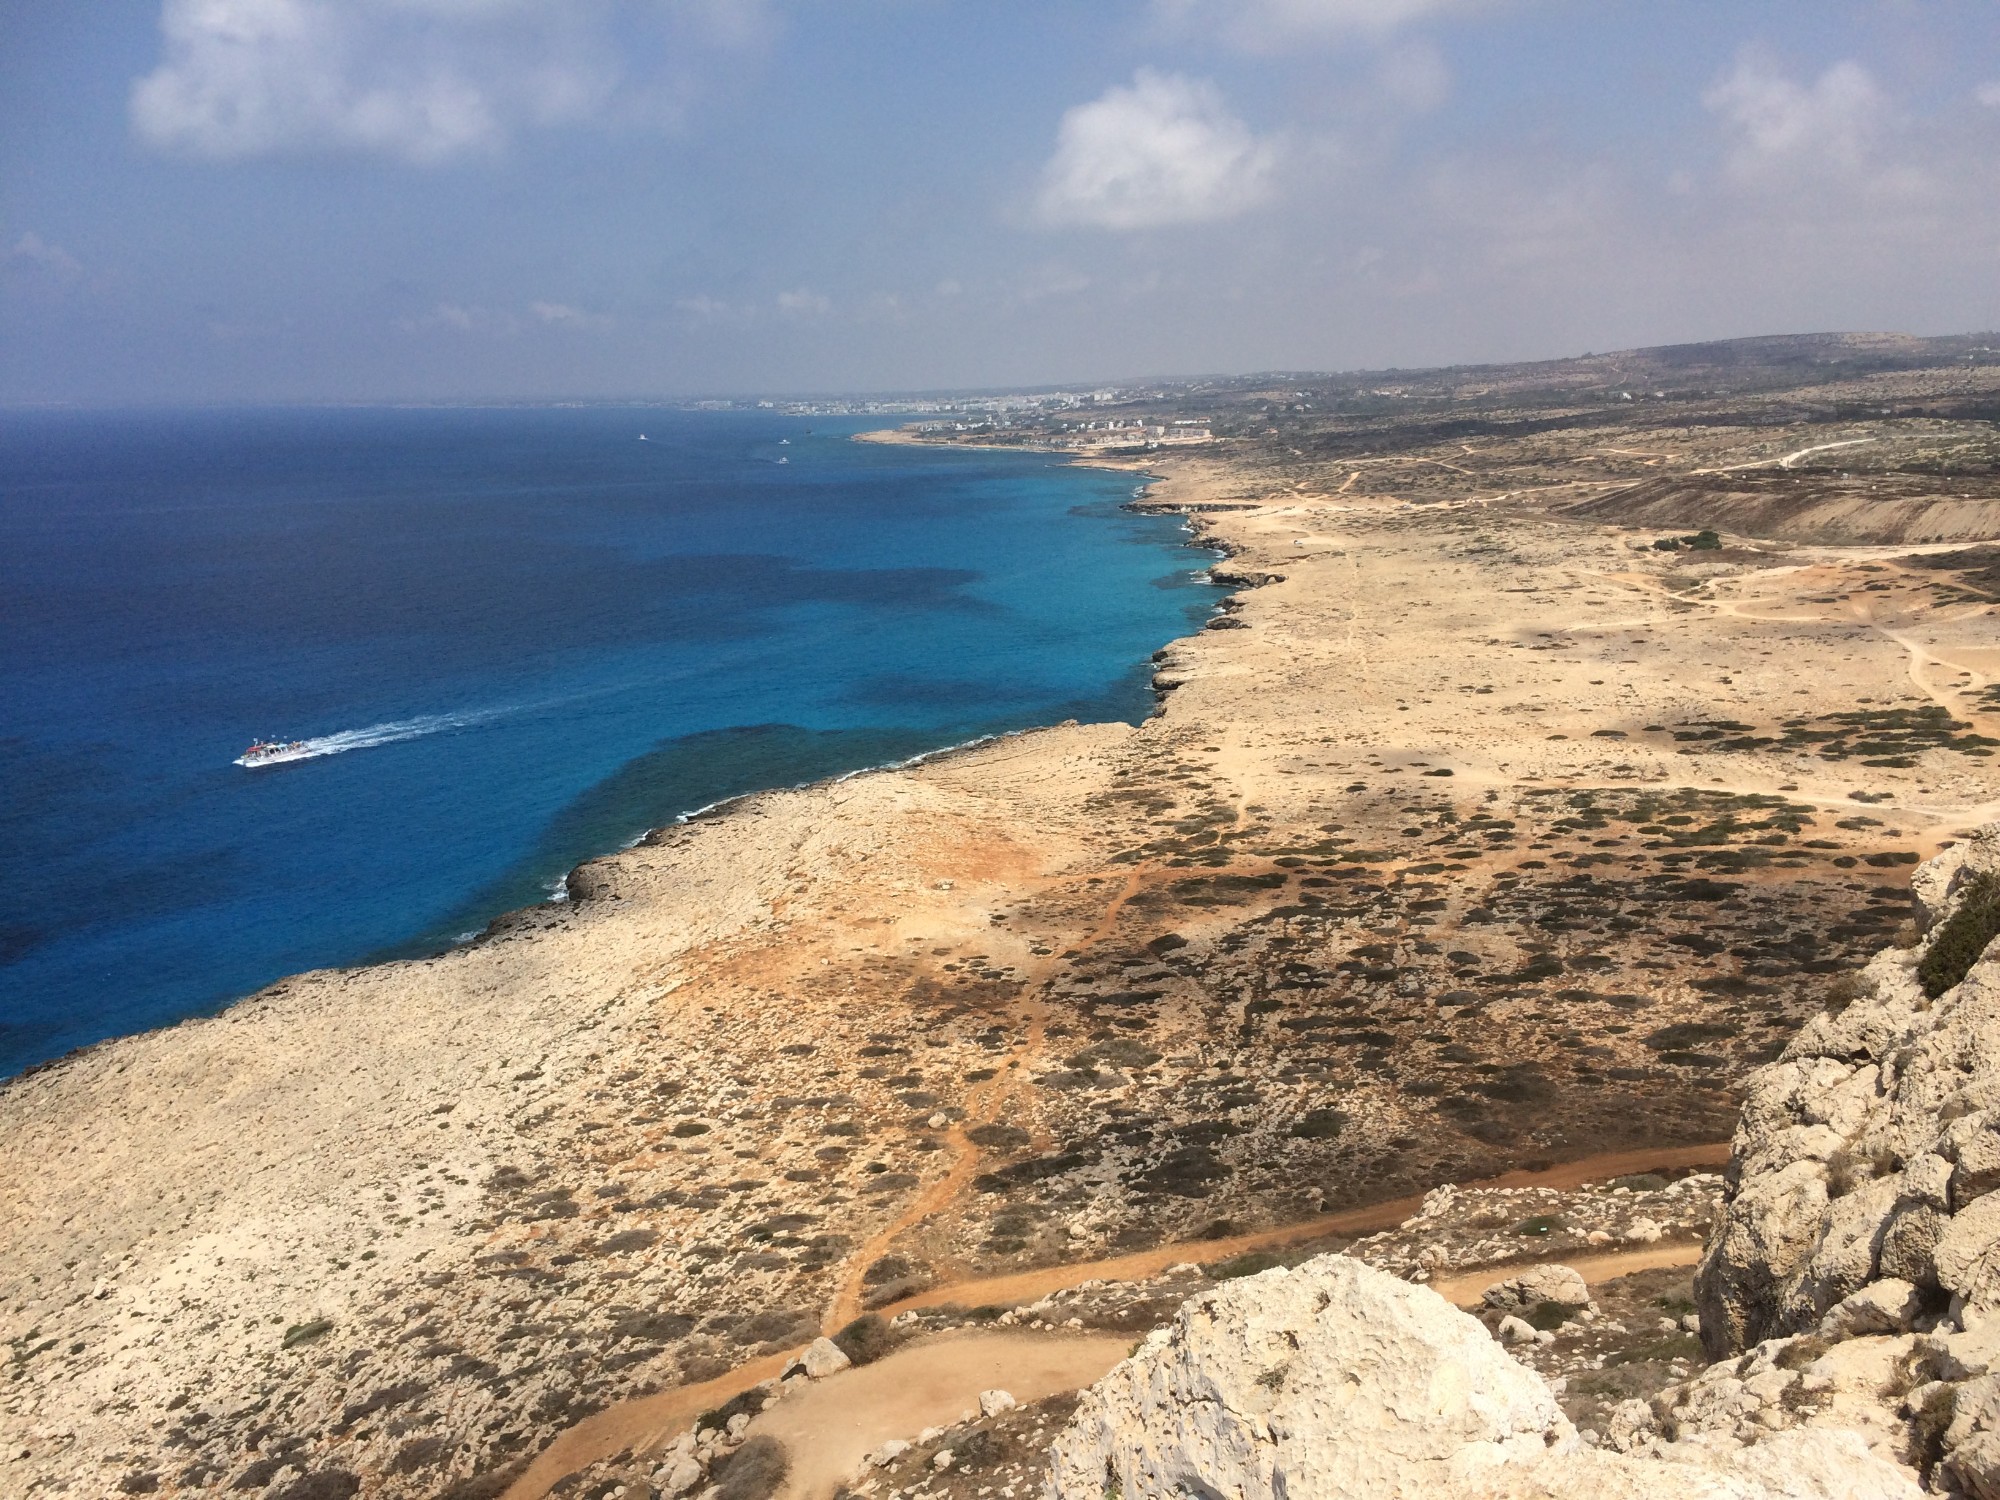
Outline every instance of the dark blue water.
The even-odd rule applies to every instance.
[[[443,945],[501,911],[543,898],[571,865],[720,797],[873,765],[975,736],[1075,717],[1139,719],[1149,710],[1145,658],[1211,606],[1176,523],[1120,511],[1135,481],[1030,455],[885,447],[848,441],[866,423],[776,416],[567,409],[0,415],[0,1074],[96,1040],[197,1014],[299,969]],[[326,740],[316,758],[248,771],[231,763],[254,736]]]

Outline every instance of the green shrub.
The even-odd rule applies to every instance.
[[[832,1340],[856,1366],[867,1364],[884,1356],[897,1346],[900,1340],[890,1329],[888,1324],[878,1313],[865,1313],[832,1335]]]
[[[1778,1368],[1793,1371],[1803,1370],[1824,1355],[1831,1346],[1830,1342],[1816,1335],[1807,1335],[1797,1339],[1778,1352],[1774,1362]]]
[[[1212,1280],[1220,1281],[1252,1275],[1285,1264],[1278,1256],[1267,1251],[1256,1250],[1208,1266],[1204,1268]]]
[[[334,1326],[331,1321],[321,1319],[287,1327],[281,1341],[281,1347],[287,1349],[293,1348],[317,1339],[330,1331]]]
[[[1298,1117],[1290,1128],[1289,1135],[1302,1139],[1334,1139],[1340,1135],[1348,1122],[1348,1116],[1341,1110],[1329,1107],[1322,1107],[1310,1110]]]
[[[751,1438],[717,1467],[721,1468],[721,1476],[715,1492],[715,1500],[767,1500],[778,1492],[789,1470],[789,1459],[785,1449],[775,1438],[761,1434]]]
[[[1955,912],[1939,927],[1919,965],[1919,978],[1927,995],[1935,999],[1960,983],[1996,935],[2000,935],[2000,875],[1987,871],[1977,876],[1965,887]]]
[[[1525,1322],[1538,1331],[1553,1331],[1560,1328],[1574,1317],[1579,1309],[1560,1301],[1546,1300],[1535,1304],[1522,1315]]]

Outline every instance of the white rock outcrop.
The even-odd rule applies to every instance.
[[[1753,1448],[1712,1436],[1625,1453],[1584,1447],[1540,1377],[1511,1360],[1480,1324],[1432,1292],[1339,1256],[1229,1282],[1186,1303],[1174,1322],[1089,1390],[1051,1451],[1050,1500],[1160,1500],[1192,1494],[1235,1500],[1565,1500],[1912,1500],[1920,1493],[1913,1473],[1872,1453],[1857,1434],[1824,1430],[1778,1432]]]
[[[1719,1231],[1710,1241],[1696,1286],[1705,1339],[1714,1358],[1773,1337],[1806,1332],[1873,1282],[1896,1281],[1913,1287],[1919,1304],[1901,1326],[1968,1304],[2000,1305],[2000,1199],[1988,1196],[2000,1180],[2000,967],[1990,957],[1973,965],[1960,983],[1932,999],[1918,971],[1978,875],[2000,869],[2000,828],[1989,827],[1920,868],[1913,881],[1927,937],[1915,950],[1884,950],[1863,969],[1853,1002],[1812,1019],[1776,1063],[1753,1074],[1733,1147],[1733,1185]]]
[[[815,1339],[806,1349],[800,1359],[805,1374],[813,1379],[820,1379],[849,1368],[851,1364],[850,1357],[829,1338],[823,1336]]]
[[[1591,1300],[1588,1288],[1582,1276],[1570,1266],[1553,1263],[1534,1267],[1498,1283],[1485,1292],[1482,1299],[1485,1306],[1506,1313],[1518,1313],[1548,1302],[1575,1308],[1587,1307]]]

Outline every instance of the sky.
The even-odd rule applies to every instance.
[[[1970,332],[2000,325],[2000,6],[1985,0],[466,0],[0,0],[0,403],[627,398],[935,390],[1511,360],[1752,334],[1833,330]]]

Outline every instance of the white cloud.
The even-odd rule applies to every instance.
[[[1030,268],[1022,275],[1012,295],[1013,303],[1022,306],[1029,306],[1053,298],[1073,297],[1089,289],[1093,283],[1090,277],[1063,262],[1051,262]]]
[[[9,246],[0,251],[0,293],[27,303],[53,304],[61,301],[78,288],[84,277],[84,266],[69,251],[31,231],[23,233]]]
[[[1979,103],[1988,107],[2000,107],[2000,81],[1983,85],[1975,90],[1975,97]]]
[[[61,246],[44,240],[35,232],[26,232],[19,237],[8,252],[7,259],[12,268],[29,269],[65,284],[80,278],[83,269],[80,262]]]
[[[507,310],[444,301],[436,304],[423,315],[398,319],[398,325],[404,332],[416,332],[440,329],[456,333],[509,336],[518,333],[522,325],[520,319]]]
[[[1236,44],[1259,49],[1309,37],[1379,39],[1407,26],[1436,17],[1488,9],[1492,0],[1154,0],[1156,13],[1177,31],[1218,33]]]
[[[567,304],[537,301],[530,304],[529,313],[542,324],[582,331],[594,331],[607,329],[613,326],[614,320],[606,315],[586,311]]]
[[[661,79],[635,74],[625,58],[667,50],[670,38],[697,36],[726,43],[753,39],[763,0],[330,0],[162,0],[163,61],[132,87],[129,113],[139,139],[162,151],[217,160],[329,150],[381,154],[424,165],[498,148],[522,128],[660,116]],[[657,45],[620,48],[618,39],[634,30]]]
[[[1378,86],[1388,98],[1407,109],[1421,113],[1438,109],[1450,98],[1452,84],[1451,72],[1436,48],[1421,41],[1392,47],[1383,57],[1376,71]]]
[[[405,332],[445,331],[450,333],[510,338],[536,326],[577,331],[601,331],[615,326],[613,318],[567,304],[547,301],[531,301],[522,314],[505,307],[440,301],[423,314],[397,319],[397,326]]]
[[[736,311],[729,303],[705,293],[677,300],[676,306],[699,322],[707,323],[727,320],[735,315]]]
[[[810,290],[803,288],[780,292],[775,301],[780,312],[793,317],[812,317],[823,316],[831,310],[831,302],[826,296]]]
[[[1746,53],[1704,96],[1704,104],[1731,125],[1735,139],[1730,158],[1731,172],[1745,179],[1805,170],[1851,172],[1863,166],[1887,116],[1887,99],[1866,69],[1851,61],[1836,63],[1810,84],[1798,83],[1755,54]]]
[[[1114,86],[1098,99],[1070,109],[1062,119],[1055,153],[1044,169],[1038,208],[1045,222],[1127,230],[1214,220],[1239,215],[1268,197],[1278,152],[1275,141],[1257,136],[1227,109],[1218,91],[1208,82],[1141,68],[1130,86]]]

